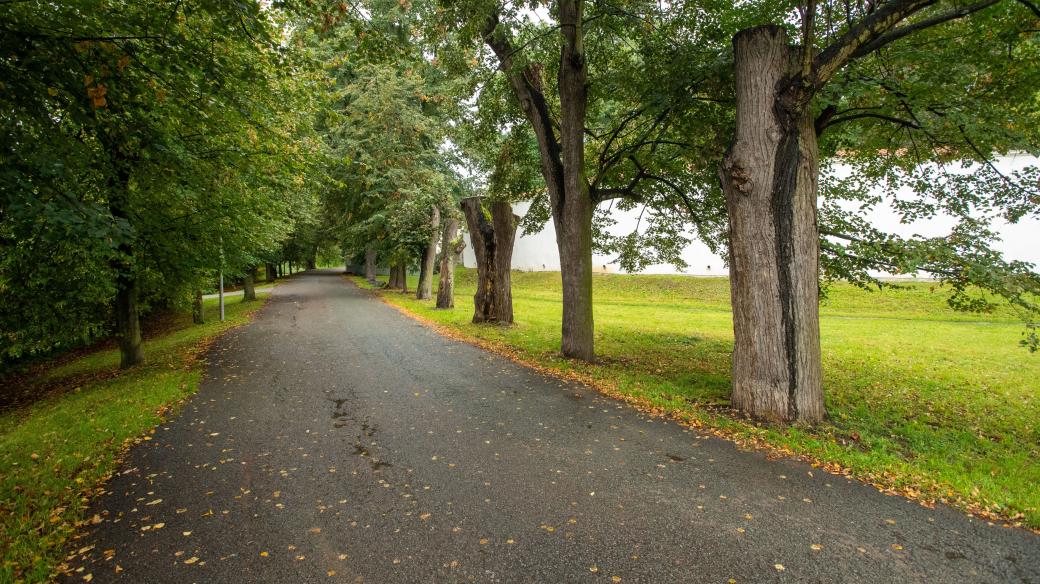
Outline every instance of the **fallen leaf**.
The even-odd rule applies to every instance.
[[[823,545],[819,544],[815,544],[815,543],[810,545],[810,548],[814,551],[818,551],[822,550]]]
[[[775,565],[774,563],[774,568],[779,572],[781,572],[785,570],[785,568],[782,564],[778,563],[776,563]]]
[[[196,563],[199,559],[199,558],[194,556],[182,562],[185,564],[192,564]]]

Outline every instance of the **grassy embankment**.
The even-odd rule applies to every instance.
[[[1018,347],[1022,326],[1008,310],[986,315],[956,313],[946,305],[946,291],[926,283],[912,283],[903,289],[869,293],[846,284],[834,285],[820,313],[828,423],[816,428],[763,426],[739,418],[727,409],[732,341],[728,280],[721,278],[597,275],[594,280],[597,365],[562,360],[558,355],[561,306],[559,273],[513,273],[515,325],[511,327],[471,325],[474,273],[460,269],[454,311],[438,311],[428,302],[395,292],[380,292],[387,301],[459,335],[512,355],[519,360],[582,379],[648,409],[702,425],[746,444],[752,443],[811,458],[832,471],[848,473],[887,489],[923,499],[942,499],[979,513],[1040,529],[1040,357]],[[353,281],[368,288],[360,277]]]
[[[0,582],[46,581],[63,558],[66,544],[78,525],[91,520],[84,515],[90,497],[115,469],[128,444],[151,438],[147,434],[183,400],[197,390],[202,376],[201,350],[223,331],[245,323],[263,302],[243,302],[237,298],[226,303],[226,321],[220,322],[216,299],[205,301],[206,325],[192,325],[190,314],[176,315],[164,334],[144,342],[146,364],[126,371],[118,371],[118,349],[101,350],[53,367],[29,382],[47,388],[48,396],[33,404],[0,414]]]

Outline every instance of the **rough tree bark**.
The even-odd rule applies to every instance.
[[[457,261],[465,246],[464,242],[458,233],[459,227],[459,221],[453,217],[446,220],[441,244],[442,254],[440,266],[440,275],[436,308],[441,309],[454,308],[454,274]]]
[[[430,218],[431,234],[428,244],[421,262],[419,283],[416,290],[416,295],[417,299],[424,300],[432,298],[432,283],[436,253],[438,235],[438,231],[440,220],[440,209],[433,205]]]
[[[563,291],[562,351],[565,356],[591,361],[594,357],[594,334],[592,303],[592,237],[591,224],[594,204],[590,197],[584,170],[584,139],[587,98],[587,73],[583,42],[583,0],[561,0],[559,4],[561,32],[563,39],[559,72],[560,116],[560,136],[564,174],[564,190],[554,202],[554,221],[560,254]]]
[[[401,289],[402,292],[407,292],[407,268],[406,263],[401,262],[391,266],[387,287],[393,289]]]
[[[483,41],[495,52],[502,70],[507,74],[511,87],[535,133],[538,142],[543,174],[549,195],[560,256],[563,291],[563,309],[561,349],[564,356],[590,361],[594,358],[594,329],[592,303],[591,219],[595,205],[584,172],[584,135],[587,100],[587,66],[583,42],[583,0],[559,0],[559,21],[562,43],[558,80],[560,103],[560,117],[557,124],[551,113],[543,92],[540,66],[532,63],[522,68],[515,66],[514,56],[517,52],[510,40],[498,27],[498,14],[491,15],[482,32]],[[559,126],[559,140],[554,129]]]
[[[736,136],[720,167],[720,177],[726,197],[730,224],[729,235],[734,335],[732,406],[762,419],[815,422],[825,417],[822,391],[818,312],[819,241],[816,209],[818,162],[816,134],[810,109],[804,99],[791,99],[790,79],[798,73],[800,50],[791,46],[782,27],[768,26],[743,31],[734,37],[736,93]]]
[[[471,197],[461,201],[477,265],[477,291],[474,297],[474,323],[492,322],[513,323],[511,287],[511,260],[519,217],[513,214],[510,204],[503,202],[495,202],[490,205],[490,219],[484,211],[480,197]]]
[[[133,246],[127,240],[118,245],[119,257],[112,262],[116,275],[116,294],[114,306],[116,321],[116,335],[120,351],[120,368],[128,368],[144,362],[141,330],[137,305],[139,285],[133,264]],[[125,220],[129,219],[128,187],[130,178],[129,161],[116,149],[109,149],[114,153],[113,158],[118,163],[115,176],[110,181],[112,196],[109,202],[109,209],[113,216]]]
[[[366,249],[365,256],[365,278],[370,282],[375,282],[377,265],[376,264],[378,255],[376,251],[372,249]]]
[[[116,279],[117,289],[115,307],[117,326],[116,332],[120,349],[120,367],[125,368],[137,365],[143,362],[142,338],[137,304],[138,284],[136,277],[121,275]]]
[[[203,295],[201,289],[196,289],[193,294],[192,307],[192,318],[194,324],[204,324]]]
[[[243,301],[256,301],[255,283],[255,268],[248,268],[243,278]]]

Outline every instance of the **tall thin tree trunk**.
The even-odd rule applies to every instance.
[[[266,282],[271,283],[275,281],[276,277],[273,263],[265,263],[265,276]]]
[[[376,273],[377,267],[376,263],[378,253],[372,249],[367,249],[365,253],[365,278],[370,282],[375,282],[376,278]]]
[[[243,301],[256,301],[256,295],[254,283],[255,283],[255,268],[250,267],[246,272],[243,278]]]
[[[428,244],[421,262],[420,271],[420,278],[416,290],[416,295],[417,299],[423,300],[431,298],[432,294],[432,283],[438,236],[438,231],[440,220],[440,209],[436,206],[432,206],[430,224],[431,232]]]
[[[720,169],[730,222],[729,234],[734,335],[732,406],[762,419],[817,422],[825,416],[822,388],[818,309],[818,247],[817,210],[818,150],[810,108],[788,99],[784,81],[797,71],[799,51],[790,45],[782,28],[771,26],[745,30],[734,37],[736,86],[736,135]]]
[[[474,297],[474,323],[490,322],[513,323],[513,317],[510,274],[513,245],[519,217],[513,214],[509,203],[499,202],[491,204],[491,222],[485,214],[480,197],[471,197],[461,201],[477,264],[477,291]]]
[[[204,318],[203,297],[201,289],[196,289],[193,294],[192,309],[193,324],[204,324],[205,320]]]
[[[117,328],[117,335],[120,351],[120,368],[126,368],[137,365],[143,362],[143,355],[142,338],[137,303],[138,283],[135,277],[119,276],[117,280],[117,291],[115,305]]]
[[[521,67],[513,60],[517,50],[512,44],[507,33],[499,28],[498,14],[492,14],[481,31],[482,39],[495,52],[525,115],[531,124],[538,142],[543,175],[550,198],[561,260],[561,275],[563,283],[563,312],[561,350],[566,357],[590,360],[594,357],[594,331],[592,303],[591,217],[595,206],[584,172],[584,137],[587,102],[587,66],[583,42],[583,16],[584,0],[557,0],[562,41],[558,73],[559,117],[557,124],[542,88],[542,69],[534,62]],[[555,138],[558,126],[560,139]]]
[[[436,307],[440,309],[454,308],[454,278],[455,268],[459,254],[463,251],[465,245],[458,233],[459,227],[459,221],[453,217],[447,220],[444,227],[441,245],[442,253],[440,268],[440,275]]]
[[[594,358],[594,330],[592,306],[592,238],[591,225],[594,203],[591,199],[584,171],[584,138],[587,101],[587,68],[583,42],[583,0],[559,0],[562,43],[559,76],[560,112],[560,142],[562,151],[564,196],[554,203],[554,220],[561,260],[563,292],[562,351],[564,356],[587,360]]]

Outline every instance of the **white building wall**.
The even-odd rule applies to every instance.
[[[560,271],[560,264],[552,220],[538,233],[526,236],[518,235],[514,250],[512,269],[526,271]],[[1040,219],[1027,219],[1013,225],[997,221],[993,227],[1003,240],[995,247],[1003,252],[1008,260],[1026,261],[1040,266]],[[886,207],[874,210],[868,217],[873,224],[883,230],[907,237],[917,234],[928,238],[947,234],[954,223],[950,217],[943,217],[907,224],[901,223],[898,216]],[[729,275],[721,257],[711,253],[703,243],[695,241],[684,250],[682,256],[689,267],[681,273],[671,265],[663,264],[650,266],[641,273],[658,274]],[[996,166],[1003,172],[1010,172],[1030,166],[1040,165],[1040,159],[1025,155],[1013,155],[998,160]],[[617,222],[611,229],[612,233],[619,235],[631,233],[637,223],[639,210],[629,211],[614,211],[613,216]],[[593,255],[593,267],[596,272],[622,272],[612,256]],[[464,266],[475,268],[475,258],[467,237],[467,245],[463,254]],[[514,213],[523,216],[529,207],[529,203],[514,204]],[[910,197],[910,189],[904,189],[906,196]]]

